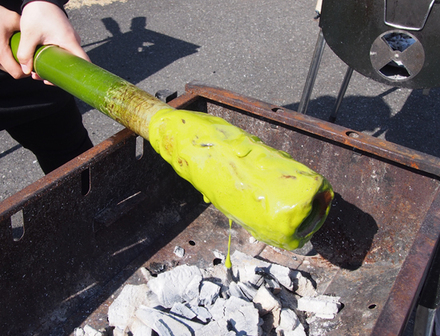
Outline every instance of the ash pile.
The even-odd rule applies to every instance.
[[[311,280],[300,272],[280,265],[267,262],[237,251],[231,256],[232,272],[228,272],[225,266],[221,264],[208,269],[200,269],[196,266],[182,265],[153,277],[144,269],[144,274],[148,283],[139,285],[126,285],[109,308],[108,319],[114,336],[151,336],[155,335],[164,336],[182,335],[207,336],[253,335],[302,336],[310,335],[308,326],[318,319],[334,319],[341,308],[340,298],[326,295],[318,295]],[[87,326],[75,329],[75,336],[104,335]]]

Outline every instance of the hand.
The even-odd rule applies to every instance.
[[[22,70],[20,66],[14,58],[11,50],[9,44],[10,37],[14,34],[13,33],[20,30],[20,15],[1,6],[0,7],[0,69],[9,73],[13,77],[17,79],[26,76]]]
[[[64,12],[57,6],[51,3],[43,1],[34,1],[27,4],[23,9],[20,24],[21,38],[17,53],[17,57],[20,63],[23,73],[28,75],[32,73],[33,79],[39,79],[37,75],[33,72],[33,59],[34,53],[38,45],[56,45],[69,51],[75,55],[84,59],[90,61],[87,55],[80,45],[80,39]]]

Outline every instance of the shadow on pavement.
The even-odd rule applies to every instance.
[[[87,52],[93,63],[128,81],[133,84],[138,83],[181,58],[188,56],[197,52],[200,46],[153,31],[146,28],[147,20],[145,17],[136,17],[131,20],[131,30],[125,33],[121,32],[119,25],[113,18],[107,17],[102,19],[103,24],[112,36],[104,40],[99,41],[83,46],[85,48],[95,45],[97,46]]]
[[[423,95],[422,90],[413,90],[403,105],[400,111],[393,116],[390,108],[383,98],[396,89],[392,88],[382,94],[375,97],[357,96],[346,96],[343,100],[336,120],[336,124],[359,131],[365,131],[376,137],[382,136],[388,141],[435,156],[440,158],[440,131],[440,120],[439,116],[440,106],[440,88],[431,89],[429,95]],[[310,101],[308,108],[307,115],[328,121],[336,99],[330,96],[322,96]],[[298,110],[299,103],[295,103],[283,107],[293,110]]]

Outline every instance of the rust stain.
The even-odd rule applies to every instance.
[[[282,175],[282,178],[289,179],[297,179],[297,177],[296,176],[288,175]]]
[[[165,135],[163,138],[164,147],[169,155],[173,155],[172,154],[174,151],[174,139],[172,137]]]
[[[184,159],[179,157],[178,159],[178,163],[181,167],[186,166],[188,166],[188,162]]]

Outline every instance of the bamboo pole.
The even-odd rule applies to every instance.
[[[67,51],[55,46],[41,46],[36,50],[34,58],[34,71],[42,78],[65,90],[123,125],[149,141],[149,126],[151,118],[158,111],[164,109],[172,109],[172,107],[123,79],[103,69],[98,66],[71,54]],[[11,48],[15,57],[20,39],[20,33],[15,33],[11,39]]]
[[[304,165],[296,161],[288,154],[265,145],[261,140],[220,118],[203,113],[177,110],[115,75],[56,46],[42,46],[37,49],[34,58],[34,71],[42,78],[49,81],[89,104],[149,141],[154,149],[169,163],[180,176],[188,181],[203,195],[206,202],[210,202],[228,218],[247,229],[256,239],[278,247],[290,250],[302,247],[322,225],[328,214],[334,194],[330,184],[325,178]],[[20,36],[16,33],[11,39],[11,49],[16,55]]]

